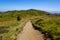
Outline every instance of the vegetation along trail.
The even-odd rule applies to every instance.
[[[40,33],[42,32],[38,32],[40,31],[34,29],[31,22],[29,20],[24,27],[22,32],[21,30],[21,33],[18,34],[17,39],[18,40],[44,40],[43,36],[44,35]]]

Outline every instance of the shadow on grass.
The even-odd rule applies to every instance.
[[[52,36],[49,32],[44,31],[39,27],[38,27],[32,23],[34,29],[40,31],[43,35],[44,36],[44,40],[54,40]]]

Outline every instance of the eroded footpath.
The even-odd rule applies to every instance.
[[[40,33],[42,32],[38,32],[40,31],[34,29],[31,22],[29,20],[24,27],[22,32],[21,30],[21,33],[18,34],[17,39],[18,40],[44,40],[43,36],[44,35]]]

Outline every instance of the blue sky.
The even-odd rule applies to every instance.
[[[60,0],[0,0],[0,10],[4,11],[9,10],[22,10],[25,9],[23,10],[30,9],[35,9],[47,11],[60,11]]]

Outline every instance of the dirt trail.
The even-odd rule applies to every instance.
[[[43,37],[43,36],[39,31],[34,29],[30,21],[28,22],[27,22],[23,29],[23,30],[19,35],[18,33],[17,40],[44,40]]]

